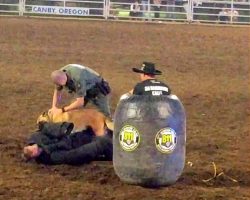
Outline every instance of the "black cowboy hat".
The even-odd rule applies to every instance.
[[[141,67],[140,69],[134,68],[132,68],[133,71],[137,73],[140,73],[152,75],[160,75],[163,73],[160,71],[155,69],[155,64],[150,62],[143,62]]]

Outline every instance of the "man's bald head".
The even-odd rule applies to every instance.
[[[57,71],[53,71],[51,74],[51,78],[54,84],[63,86],[65,85],[67,81],[67,77],[66,73],[60,70],[55,70]]]

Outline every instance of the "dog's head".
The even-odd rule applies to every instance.
[[[48,122],[51,122],[52,118],[51,114],[52,116],[52,114],[49,110],[48,112],[44,112],[40,115],[39,116],[37,119],[36,123],[37,123],[39,131],[40,130],[41,130],[44,124]]]
[[[49,122],[51,122],[51,113],[49,112],[44,112],[38,117],[37,122],[37,123],[40,128],[44,123]]]

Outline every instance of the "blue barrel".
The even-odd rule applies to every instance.
[[[121,180],[127,183],[139,185],[147,187],[159,187],[174,184],[181,175],[185,164],[186,127],[186,119],[184,107],[180,101],[175,95],[165,96],[133,95],[127,99],[124,99],[119,102],[115,112],[114,119],[113,152],[113,163],[115,172]]]

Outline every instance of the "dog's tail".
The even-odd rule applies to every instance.
[[[108,117],[105,118],[105,123],[108,129],[112,130],[113,132],[114,130],[114,124],[112,120],[113,119],[111,119]]]

